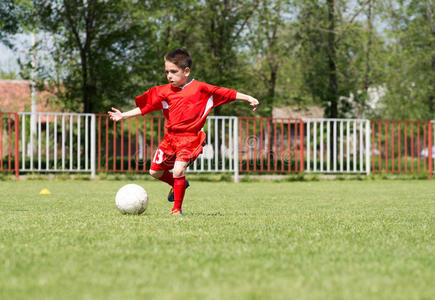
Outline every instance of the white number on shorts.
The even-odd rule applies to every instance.
[[[158,149],[157,149],[156,153],[153,159],[153,162],[157,164],[158,164],[162,163],[163,159],[164,152],[162,150]]]

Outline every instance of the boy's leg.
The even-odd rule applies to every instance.
[[[174,183],[174,179],[172,174],[168,169],[156,171],[157,170],[150,169],[150,175],[157,179],[166,183],[172,187],[173,187]]]
[[[174,165],[173,173],[174,179],[174,205],[172,209],[173,214],[177,212],[181,212],[185,191],[187,186],[185,176],[185,172],[187,168],[198,156],[202,152],[202,148],[205,140],[205,133],[201,131],[197,134],[191,135],[178,135],[173,136],[172,141],[173,148],[177,149],[176,150],[176,157]]]
[[[186,187],[185,171],[188,165],[188,162],[180,161],[176,161],[174,167],[173,171],[174,181],[174,204],[172,210],[172,212],[176,211],[181,212],[182,210],[182,205],[184,198]]]
[[[168,199],[169,202],[174,202],[174,191],[173,187],[172,187],[169,192],[168,195],[167,199]],[[187,179],[185,180],[186,184],[186,190],[190,185],[190,184],[188,180]]]
[[[172,151],[167,135],[165,135],[156,151],[151,164],[150,171],[150,175],[157,179],[166,183],[172,187],[174,184],[173,174],[168,171],[173,168],[175,161],[175,154],[171,154]]]

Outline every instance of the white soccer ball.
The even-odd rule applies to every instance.
[[[119,189],[116,195],[115,201],[118,209],[124,214],[140,214],[144,212],[147,208],[148,202],[148,197],[146,191],[140,186],[136,184],[127,184]]]

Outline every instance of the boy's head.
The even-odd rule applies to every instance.
[[[165,61],[165,73],[168,80],[174,87],[180,87],[187,83],[191,68],[192,64],[192,60],[188,52],[185,50],[179,48],[167,53],[164,57]]]

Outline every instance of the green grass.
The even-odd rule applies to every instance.
[[[165,199],[167,188],[163,183],[151,181],[135,182],[144,186],[150,197],[149,209],[141,216],[122,215],[115,209],[114,194],[127,181],[0,181],[0,299],[435,299],[435,181],[416,181],[320,181],[308,182],[280,182],[242,183],[194,182],[188,190],[182,218],[168,216],[170,205]],[[37,194],[45,186],[53,193],[46,196]]]

